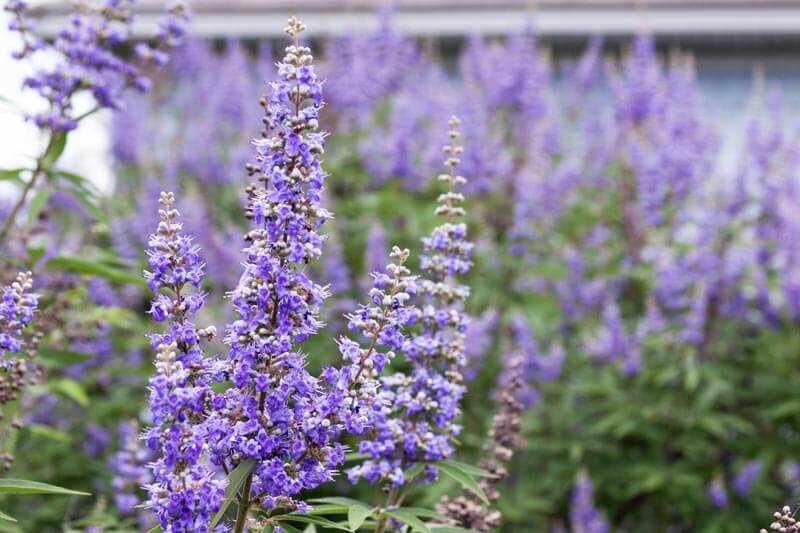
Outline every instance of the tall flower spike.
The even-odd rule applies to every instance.
[[[506,466],[512,458],[515,450],[520,446],[521,415],[524,407],[519,397],[524,387],[523,372],[523,358],[515,355],[504,366],[504,371],[507,375],[507,380],[500,394],[497,410],[492,421],[486,453],[488,457],[480,466],[495,476],[482,478],[479,483],[490,501],[498,500],[500,495],[497,489],[498,484],[508,476]],[[501,525],[502,514],[497,510],[487,507],[471,492],[466,492],[451,500],[445,496],[437,506],[438,512],[450,518],[453,524],[467,529],[485,532],[492,531]]]
[[[419,281],[419,331],[404,342],[403,351],[412,367],[409,375],[399,373],[383,378],[382,399],[384,406],[375,416],[374,438],[360,442],[360,451],[370,457],[350,472],[351,478],[363,477],[370,482],[388,482],[397,487],[406,482],[404,471],[414,463],[444,459],[452,455],[451,439],[460,432],[460,427],[453,422],[460,413],[460,401],[464,391],[462,371],[464,363],[464,336],[467,320],[461,308],[469,293],[469,288],[457,282],[456,276],[466,274],[471,266],[472,244],[466,240],[466,225],[454,221],[464,214],[463,197],[456,189],[466,181],[456,171],[462,151],[458,129],[459,121],[454,117],[450,122],[449,143],[445,147],[447,173],[439,175],[439,180],[447,184],[447,191],[440,195],[436,214],[446,218],[446,222],[434,229],[430,236],[423,239],[424,253],[420,260],[427,278]],[[425,469],[425,480],[435,476],[435,468]]]
[[[149,379],[150,404],[153,426],[144,433],[148,447],[159,455],[150,466],[153,473],[153,482],[147,485],[148,505],[152,508],[165,532],[208,532],[211,518],[219,509],[224,493],[224,480],[219,479],[202,458],[208,441],[203,420],[212,394],[210,386],[210,366],[200,345],[201,339],[211,339],[215,333],[213,326],[199,331],[191,320],[205,301],[200,289],[203,276],[203,265],[190,237],[182,234],[178,211],[174,207],[173,193],[161,193],[158,230],[150,239],[149,261],[150,271],[144,272],[150,287],[156,294],[150,312],[156,321],[169,321],[169,329],[166,333],[150,335],[151,344],[156,354],[156,375]]]
[[[23,348],[22,333],[32,320],[38,304],[38,297],[30,292],[33,286],[32,276],[30,272],[24,272],[18,274],[14,282],[3,288],[0,304],[0,354],[17,353]],[[10,366],[10,361],[3,359],[2,366],[6,367]]]
[[[319,228],[331,216],[320,204],[326,174],[320,166],[326,135],[318,131],[318,114],[323,104],[321,86],[315,74],[310,48],[298,44],[304,24],[292,17],[286,29],[292,40],[278,66],[278,79],[270,84],[271,96],[261,101],[266,109],[262,138],[255,141],[257,163],[248,168],[260,181],[248,188],[248,211],[252,226],[245,237],[249,245],[243,250],[244,270],[231,299],[238,318],[228,326],[225,341],[230,346],[223,379],[234,385],[217,397],[209,421],[212,462],[230,471],[247,459],[254,463],[251,475],[247,476],[239,502],[236,531],[242,531],[251,505],[268,510],[278,507],[303,507],[293,498],[304,489],[312,489],[333,478],[336,466],[345,460],[342,446],[334,441],[340,427],[331,421],[332,409],[321,400],[321,383],[306,370],[306,358],[296,347],[320,329],[319,310],[329,291],[308,277],[305,266],[322,254],[323,239]]]
[[[416,277],[411,275],[405,264],[409,256],[409,251],[395,246],[390,256],[394,261],[382,269],[385,273],[373,272],[373,286],[369,293],[369,304],[361,306],[356,312],[347,316],[350,331],[361,333],[366,340],[366,349],[350,338],[343,336],[337,341],[344,364],[341,369],[327,368],[322,376],[331,388],[324,401],[331,406],[340,406],[339,418],[348,432],[359,436],[372,426],[374,413],[379,412],[382,407],[379,395],[379,375],[395,355],[395,351],[401,349],[405,340],[403,328],[415,321],[417,310],[412,306],[406,306],[416,291]],[[380,351],[381,346],[387,351]]]

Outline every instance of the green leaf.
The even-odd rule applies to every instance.
[[[41,437],[58,442],[70,444],[71,440],[70,435],[64,432],[43,424],[28,424],[23,427],[34,436]]]
[[[12,522],[17,522],[17,520],[9,515],[0,511],[0,519]]]
[[[285,521],[298,522],[318,525],[338,530],[346,531],[350,531],[349,529],[323,517],[298,514],[293,513],[291,514],[283,515],[279,517],[275,517],[276,521],[284,522]]]
[[[372,514],[375,509],[360,503],[349,508],[347,518],[348,516],[348,524],[351,530],[354,531],[358,530],[362,525],[368,516]]]
[[[439,464],[437,465],[441,472],[455,480],[464,488],[478,496],[484,504],[488,506],[490,503],[483,490],[472,476],[448,464]]]
[[[348,508],[354,505],[366,505],[365,503],[355,499],[344,497],[325,497],[309,500],[313,503],[324,503],[348,507]]]
[[[163,533],[163,531],[161,527],[160,526],[156,526],[152,528],[146,533]]]
[[[422,533],[431,533],[430,528],[420,519],[414,514],[402,508],[392,509],[382,511],[387,515],[392,517],[410,526],[412,530],[421,532]]]
[[[76,381],[68,378],[64,378],[49,382],[49,387],[52,391],[57,392],[66,397],[71,399],[83,407],[87,407],[89,404],[89,397],[82,385]]]
[[[46,169],[51,168],[63,153],[67,142],[67,132],[60,132],[53,135],[45,153],[42,157],[41,162],[41,166]]]
[[[40,214],[53,194],[52,190],[46,189],[42,189],[37,191],[29,203],[27,210],[27,223],[29,226],[36,222]]]
[[[425,463],[417,463],[411,467],[404,472],[404,479],[407,481],[411,481],[419,475],[424,470]]]
[[[402,509],[406,511],[410,512],[420,517],[436,519],[436,520],[445,521],[450,520],[447,516],[432,510],[424,508],[416,507],[403,507]]]
[[[433,525],[429,527],[433,533],[481,533],[476,530],[463,528],[454,526],[439,526]]]
[[[285,532],[290,533],[303,533],[301,530],[287,523],[283,523],[282,522],[281,527]]]
[[[120,283],[146,286],[146,282],[143,277],[130,272],[109,266],[92,259],[87,259],[71,256],[61,256],[48,260],[44,267],[66,272],[89,275],[105,278]]]
[[[224,516],[228,508],[236,497],[239,490],[247,478],[252,472],[256,463],[254,459],[246,459],[239,464],[228,476],[228,484],[225,490],[225,497],[221,505],[219,510],[214,517],[211,523],[211,528],[214,528]]]
[[[0,480],[0,494],[44,494],[88,496],[91,494],[34,481],[6,478]]]
[[[68,366],[89,360],[93,358],[94,354],[85,353],[58,349],[50,347],[39,347],[37,350],[37,355],[45,361],[45,363],[50,363],[56,366]]]
[[[435,464],[445,464],[456,468],[473,477],[482,477],[497,478],[498,476],[480,468],[468,464],[453,460],[448,460],[437,461]]]
[[[34,267],[38,262],[44,255],[47,249],[43,246],[28,246],[28,253],[30,264]]]
[[[21,174],[30,169],[20,168],[13,169],[8,169],[0,170],[0,181],[13,181],[19,184],[24,184],[24,183],[20,176]]]
[[[324,505],[315,506],[310,510],[306,514],[314,516],[318,515],[339,514],[347,514],[349,506],[336,505],[332,504],[322,504]]]

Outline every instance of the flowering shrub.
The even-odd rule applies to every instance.
[[[378,30],[322,39],[316,59],[297,19],[288,20],[289,44],[275,55],[272,44],[183,40],[186,7],[173,4],[150,43],[134,41],[132,2],[113,0],[79,11],[51,42],[36,35],[25,1],[5,2],[23,62],[48,54],[54,61],[24,81],[42,105],[23,113],[43,135],[44,145],[30,165],[0,173],[14,191],[8,206],[0,201],[0,353],[0,442],[7,471],[0,492],[22,494],[0,500],[0,519],[22,531],[423,531],[738,531],[798,529],[792,505],[800,480],[796,368],[798,361],[797,140],[776,93],[757,94],[735,170],[719,168],[720,136],[704,109],[690,56],[675,54],[663,62],[650,35],[637,35],[624,53],[603,58],[603,40],[594,37],[574,65],[554,62],[530,25],[499,39],[468,38],[448,73],[430,50],[392,28],[392,12],[383,12]],[[69,137],[89,115],[109,110],[115,194],[103,197],[90,180],[63,169],[59,160]],[[262,114],[253,112],[267,80]]]

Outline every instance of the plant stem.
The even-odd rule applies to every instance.
[[[44,158],[51,148],[56,136],[51,133],[47,145],[43,151],[36,159],[36,165],[29,181],[25,185],[18,200],[13,207],[0,230],[0,243],[5,242],[21,209],[25,204],[28,195],[33,188],[39,176],[44,171]]]
[[[238,506],[236,522],[234,529],[235,533],[243,533],[245,524],[247,517],[250,503],[249,498],[252,482],[252,472],[247,478],[244,484],[240,501]]]
[[[386,504],[380,511],[378,521],[375,528],[374,533],[384,533],[389,517],[384,512],[384,510],[394,505],[394,501],[397,494],[397,488],[392,488],[389,493],[387,497]]]

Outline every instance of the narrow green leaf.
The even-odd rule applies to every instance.
[[[214,528],[224,516],[227,510],[235,498],[246,479],[254,469],[256,462],[252,459],[246,459],[239,464],[228,476],[228,484],[225,490],[225,497],[221,505],[219,510],[214,517],[211,523],[211,528]]]
[[[24,172],[29,169],[21,168],[16,168],[14,169],[6,169],[0,170],[0,181],[14,181],[18,183],[23,183],[20,176]]]
[[[68,495],[88,496],[91,494],[34,481],[6,478],[0,480],[0,493],[5,494],[45,494]]]
[[[401,507],[405,511],[410,512],[420,517],[436,519],[436,520],[445,521],[450,520],[447,516],[432,510],[424,508],[418,507]]]
[[[46,189],[42,189],[37,191],[29,203],[27,209],[27,223],[29,226],[36,222],[40,214],[53,194],[52,190]]]
[[[476,477],[485,477],[496,478],[498,476],[475,466],[457,461],[448,459],[440,461],[434,464],[446,464],[458,469],[471,476]]]
[[[348,508],[354,505],[369,505],[358,500],[350,498],[344,497],[325,497],[321,498],[317,498],[310,501],[313,503],[324,503],[348,507]]]
[[[290,533],[303,533],[301,530],[285,522],[281,524],[281,527],[285,532]]]
[[[315,506],[305,514],[312,515],[326,515],[330,514],[334,515],[339,514],[347,514],[349,506],[336,505],[332,504],[322,504],[324,505]]]
[[[424,470],[425,463],[418,463],[407,469],[404,473],[404,478],[407,482],[411,481],[419,475]]]
[[[40,424],[28,424],[23,427],[34,436],[41,437],[58,442],[65,443],[70,443],[71,441],[69,434],[46,425]]]
[[[437,464],[438,467],[441,472],[458,482],[461,486],[477,495],[485,505],[489,505],[490,503],[483,490],[472,476],[448,464]]]
[[[43,359],[46,363],[50,363],[56,366],[68,366],[89,360],[93,358],[94,354],[64,350],[48,347],[39,347],[37,350],[37,355]]]
[[[384,513],[408,525],[412,530],[421,532],[422,533],[431,533],[431,531],[427,524],[426,524],[414,514],[402,508],[385,510]]]
[[[49,387],[52,391],[57,392],[70,399],[71,399],[83,407],[87,407],[89,404],[89,397],[82,385],[76,381],[68,378],[63,378],[49,383]]]
[[[348,516],[348,525],[352,531],[357,531],[362,525],[368,516],[370,516],[375,509],[359,503],[349,508],[347,518]]]
[[[0,511],[0,519],[12,522],[17,522],[17,520],[11,516],[7,514]]]
[[[367,458],[369,456],[366,454],[355,452],[351,452],[345,455],[345,461],[348,462],[353,462],[362,460]]]
[[[67,132],[60,132],[53,135],[51,140],[45,153],[42,157],[41,163],[43,168],[47,169],[52,168],[55,163],[63,153],[67,142]]]
[[[45,265],[46,268],[78,274],[90,275],[105,278],[120,283],[146,286],[146,282],[143,277],[124,270],[118,269],[99,262],[92,259],[87,259],[71,256],[60,256],[49,260]]]
[[[156,526],[152,528],[146,533],[163,533],[163,531],[161,527],[160,526]]]
[[[47,249],[43,246],[28,246],[28,252],[29,260],[31,265],[35,266],[38,262],[44,255]]]
[[[277,521],[283,522],[285,521],[306,523],[318,525],[338,530],[346,531],[350,531],[349,529],[323,517],[304,515],[293,513],[274,518]]]

